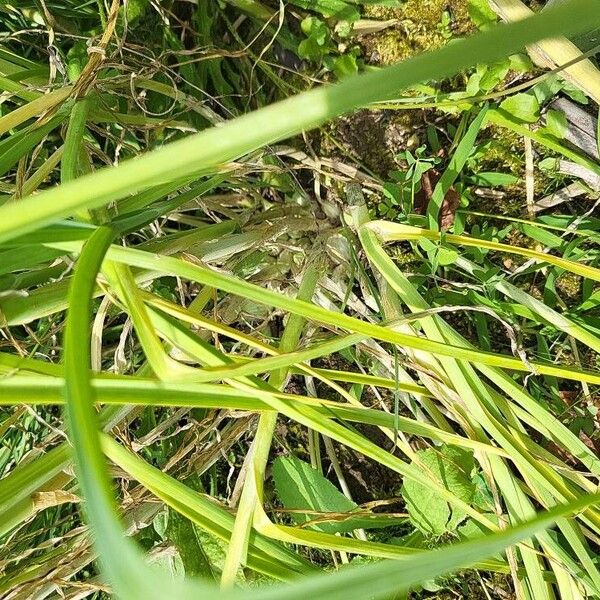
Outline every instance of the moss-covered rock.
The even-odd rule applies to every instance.
[[[423,51],[441,47],[447,42],[449,37],[464,35],[473,29],[473,25],[468,15],[467,4],[464,0],[407,0],[399,8],[371,5],[365,6],[365,17],[380,20],[396,20],[398,25],[378,33],[366,36],[362,39],[363,53],[367,60],[373,63],[384,65],[393,63]]]

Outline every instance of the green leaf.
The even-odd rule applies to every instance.
[[[518,93],[504,100],[500,105],[501,109],[515,117],[525,122],[532,123],[536,122],[540,116],[540,103],[534,94]]]
[[[302,58],[318,62],[332,49],[330,42],[331,38],[329,29],[326,24],[319,19],[313,16],[308,16],[301,23],[301,28],[307,37],[307,39],[301,41],[298,46],[298,55]]]
[[[439,245],[430,240],[426,238],[422,238],[418,240],[418,244],[424,251],[429,252],[434,252],[438,249]]]
[[[471,472],[474,466],[473,457],[470,452],[456,447],[443,445],[439,448],[432,448],[416,452],[417,458],[412,463],[440,483],[464,502],[471,503],[475,493],[475,487],[471,479]],[[410,519],[415,526],[425,534],[439,536],[449,531],[455,530],[458,524],[465,518],[465,514],[458,510],[453,509],[432,489],[419,483],[406,480],[401,489],[401,493],[406,503]]]
[[[301,29],[306,36],[313,38],[318,45],[323,45],[330,39],[330,33],[326,24],[319,19],[313,16],[309,16],[302,20],[301,25]]]
[[[440,247],[438,255],[438,262],[440,266],[444,266],[452,264],[455,262],[458,256],[458,252],[454,249],[445,247]]]
[[[566,117],[563,112],[555,110],[548,110],[546,117],[546,128],[548,133],[560,139],[564,138],[568,129],[568,125]]]
[[[494,499],[485,479],[481,473],[476,473],[472,479],[475,486],[475,490],[473,498],[473,504],[478,507],[487,512],[494,510]]]
[[[550,101],[564,86],[564,82],[555,75],[549,75],[531,89],[532,92],[538,100],[539,104],[543,105]]]
[[[356,74],[358,71],[358,67],[356,58],[352,53],[347,53],[335,58],[333,62],[333,71],[338,78],[342,78],[347,76]]]
[[[128,24],[132,24],[136,20],[140,18],[146,11],[149,4],[149,0],[127,0],[129,1],[125,4],[126,8],[127,20]]]
[[[481,539],[490,533],[477,522],[472,519],[467,519],[463,524],[458,527],[456,531],[461,541]],[[491,513],[485,513],[489,519],[498,525],[500,525],[498,517],[495,513],[489,512]],[[499,553],[493,557],[498,560],[501,560],[501,554]]]
[[[315,11],[327,18],[333,18],[337,20],[354,21],[359,20],[360,13],[356,7],[351,4],[347,3],[342,0],[291,0],[291,3],[304,9]]]
[[[169,510],[168,515],[168,525],[165,532],[165,537],[171,541],[176,547],[179,553],[185,572],[185,576],[194,576],[217,580],[215,572],[208,555],[199,541],[193,524],[190,520],[173,510]]]
[[[318,513],[344,513],[357,509],[357,505],[345,496],[329,481],[318,471],[305,462],[293,457],[280,457],[273,464],[272,472],[278,496],[285,508],[294,510],[305,509]],[[324,523],[309,526],[310,529],[330,533],[339,533],[349,530],[349,521],[338,523]],[[296,523],[303,524],[322,516],[308,513],[291,513],[292,517]],[[357,528],[361,526],[355,524],[350,528]]]
[[[509,58],[510,64],[510,70],[521,73],[526,73],[531,72],[535,68],[532,61],[527,54],[523,53],[512,54]]]
[[[477,71],[480,75],[479,86],[480,90],[487,92],[491,90],[504,80],[510,68],[510,63],[509,58],[487,65],[478,66]]]
[[[547,157],[538,162],[538,167],[542,170],[549,174],[554,173],[558,170],[559,166],[559,160],[555,157]]]
[[[564,241],[558,236],[544,229],[527,224],[523,224],[522,227],[523,233],[541,243],[548,248],[558,248],[563,245]]]
[[[495,23],[497,20],[497,16],[491,8],[488,0],[468,0],[468,12],[471,19],[477,27],[481,27]]]
[[[484,172],[479,172],[469,178],[469,181],[475,185],[489,187],[507,186],[512,185],[518,182],[519,178],[511,174],[506,173]]]
[[[89,58],[85,41],[81,40],[74,43],[67,53],[67,73],[70,81],[75,81],[83,69]]]
[[[300,58],[309,60],[315,62],[319,62],[322,58],[324,54],[324,48],[312,37],[310,37],[305,40],[301,41],[298,46],[298,55]]]

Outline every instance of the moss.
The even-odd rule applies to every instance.
[[[523,171],[523,153],[524,149],[522,136],[506,128],[499,127],[495,125],[490,125],[484,130],[489,137],[485,149],[485,154],[481,156],[478,163],[481,170],[491,170],[494,168],[501,168],[516,175],[522,175]]]
[[[393,254],[393,259],[396,265],[403,271],[416,270],[422,264],[422,260],[407,243],[396,245]]]
[[[366,37],[362,41],[364,54],[371,62],[386,65],[423,51],[443,46],[450,36],[462,36],[473,29],[467,10],[467,3],[463,0],[407,0],[398,8],[370,5],[365,6],[365,18],[384,20],[397,20],[397,26]],[[448,23],[444,23],[445,17],[449,17]]]
[[[527,208],[525,196],[524,159],[524,141],[522,136],[506,128],[491,125],[486,128],[487,140],[482,142],[477,159],[477,170],[481,171],[500,172],[510,173],[518,177],[519,181],[512,185],[504,187],[498,196],[474,197],[470,205],[470,209],[487,213],[508,216],[528,218]],[[534,199],[540,199],[560,187],[562,183],[542,169],[536,168],[534,174]],[[534,150],[537,162],[553,154],[545,148],[534,143]]]
[[[556,280],[556,288],[561,293],[567,304],[571,304],[577,301],[581,293],[581,278],[573,273],[565,272]]]

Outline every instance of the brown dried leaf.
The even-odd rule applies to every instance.
[[[572,406],[577,400],[579,396],[579,392],[566,390],[559,391],[559,395],[561,399],[568,406]]]
[[[579,439],[594,453],[598,453],[599,449],[598,445],[595,440],[594,440],[584,432],[580,431],[578,434]]]
[[[415,194],[414,201],[414,209],[416,213],[422,215],[426,214],[428,205],[433,195],[435,188],[441,177],[441,173],[435,169],[431,168],[422,175],[421,182],[421,189]],[[460,196],[452,186],[446,194],[442,203],[438,219],[441,230],[446,230],[453,224],[456,212],[460,203]]]
[[[54,490],[52,491],[43,491],[32,494],[33,506],[34,510],[42,510],[49,507],[56,506],[67,503],[76,503],[80,502],[79,496],[63,490]]]
[[[551,441],[546,444],[546,449],[552,454],[558,458],[562,460],[567,464],[573,466],[577,464],[577,462],[570,453],[566,451],[561,447],[554,442]]]

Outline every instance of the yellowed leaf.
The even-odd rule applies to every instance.
[[[528,51],[533,61],[539,66],[543,68],[553,69],[577,59],[582,54],[578,47],[566,38],[559,37],[541,41],[528,47]],[[597,103],[600,103],[600,72],[589,59],[583,59],[560,72],[564,78],[577,87]],[[528,18],[534,13],[520,0],[490,0],[490,5],[503,21],[512,22]]]
[[[80,502],[79,496],[63,490],[55,490],[51,491],[43,491],[32,494],[33,506],[35,510],[43,510],[43,509],[67,503],[76,503]]]

